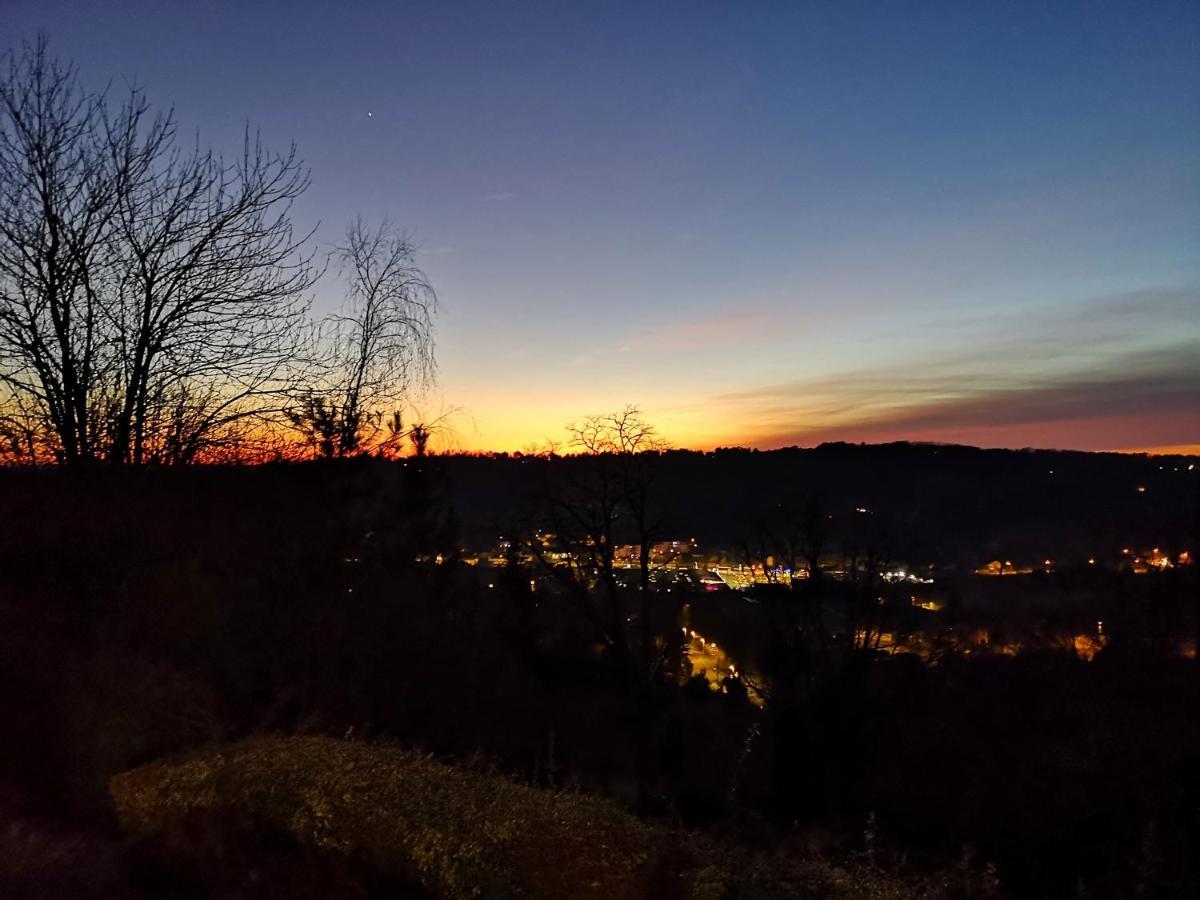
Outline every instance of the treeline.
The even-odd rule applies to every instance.
[[[815,507],[832,519],[834,531],[863,527],[864,519],[889,532],[897,561],[918,565],[936,564],[943,575],[951,565],[966,572],[995,558],[1082,565],[1091,557],[1111,566],[1128,546],[1139,552],[1156,546],[1173,555],[1190,549],[1196,553],[1200,502],[1200,458],[1058,451],[985,450],[959,446],[896,443],[881,445],[826,444],[813,449],[685,451],[671,450],[655,453],[655,496],[661,511],[658,540],[697,539],[702,549],[736,553],[748,544],[762,550],[763,539],[782,530],[780,510]],[[490,547],[511,521],[513,510],[533,509],[546,484],[570,479],[587,465],[586,455],[539,456],[495,454],[487,457],[458,455],[445,459],[452,500],[460,511],[464,540],[473,547]]]
[[[44,39],[3,56],[0,75],[0,461],[137,464],[344,455],[388,448],[412,435],[406,403],[433,378],[434,292],[415,262],[415,245],[392,225],[355,221],[328,259],[318,258],[312,234],[295,224],[291,209],[310,181],[295,148],[273,152],[247,127],[240,152],[228,158],[180,134],[173,110],[155,110],[141,89],[89,91],[73,67],[54,58]],[[311,316],[311,289],[329,267],[340,273],[347,297],[344,308],[318,322]]]

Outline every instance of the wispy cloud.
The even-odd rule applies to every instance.
[[[827,440],[872,441],[904,439],[961,441],[989,445],[1029,445],[1108,449],[1194,443],[1200,440],[1200,339],[1186,339],[1167,345],[1126,353],[1109,352],[1091,364],[1066,371],[1038,370],[1037,359],[1017,359],[1015,368],[1001,370],[980,359],[973,365],[961,357],[929,361],[910,371],[903,367],[865,368],[837,376],[795,380],[720,395],[711,402],[722,414],[746,423],[749,442],[762,446],[817,443]]]
[[[485,195],[482,199],[486,202],[502,202],[514,199],[517,195],[511,192],[494,192]]]

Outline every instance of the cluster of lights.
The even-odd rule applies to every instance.
[[[719,654],[722,652],[716,641],[707,639],[698,632],[685,626],[681,629],[684,636],[697,643],[701,648],[714,654]],[[734,664],[731,661],[727,666],[727,670],[728,676],[734,679],[738,679],[741,676]]]
[[[699,633],[686,627],[682,627],[682,631],[684,635],[698,642],[700,646],[715,652],[720,652],[720,649],[716,642],[708,640]]]
[[[1177,565],[1189,565],[1191,561],[1190,551],[1182,551],[1174,562],[1169,554],[1162,552],[1161,548],[1155,547],[1147,554],[1134,555],[1129,547],[1121,549],[1123,556],[1127,557],[1131,569],[1137,574],[1143,574],[1153,568],[1163,570],[1175,567]]]
[[[1190,551],[1181,551],[1175,559],[1158,547],[1152,548],[1148,553],[1135,555],[1131,547],[1123,547],[1120,554],[1136,573],[1144,573],[1151,567],[1161,569],[1173,568],[1178,565],[1189,565],[1191,561]],[[1032,569],[1019,567],[1010,560],[995,560],[975,570],[978,575],[1006,575],[1031,574]],[[1053,559],[1047,558],[1042,561],[1042,568],[1047,572],[1052,571],[1056,564]],[[1095,566],[1098,562],[1097,557],[1091,556],[1086,559],[1086,565]]]

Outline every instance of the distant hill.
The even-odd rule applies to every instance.
[[[665,517],[664,537],[695,538],[703,545],[735,548],[778,514],[779,506],[798,507],[815,502],[837,522],[846,523],[866,509],[912,560],[965,565],[1001,556],[1030,559],[1110,556],[1126,545],[1185,547],[1195,542],[1197,498],[1200,494],[1200,458],[1037,450],[987,450],[965,446],[899,443],[877,445],[830,443],[812,449],[669,451],[660,460],[656,488]],[[539,498],[581,465],[580,459],[497,455],[443,457],[450,493],[467,542],[486,545],[515,522],[537,510]]]
[[[1118,558],[1123,547],[1199,552],[1200,457],[1031,450],[987,450],[963,446],[898,443],[875,445],[832,443],[809,449],[668,451],[656,460],[653,493],[662,515],[661,539],[696,539],[702,550],[738,550],[764,527],[778,527],[781,510],[815,507],[832,517],[834,535],[846,537],[867,527],[884,536],[898,560],[973,568],[992,559],[1076,561]],[[187,519],[221,515],[225,503],[252,510],[261,527],[269,528],[275,516],[298,514],[298,509],[353,516],[358,505],[396,503],[416,465],[427,471],[429,488],[453,509],[462,544],[483,550],[517,527],[537,526],[548,497],[585,472],[586,458],[464,454],[429,457],[425,462],[376,460],[241,467],[198,466],[135,470],[0,469],[0,531],[20,543],[31,529],[72,522],[75,530],[101,529],[108,516],[173,515]]]

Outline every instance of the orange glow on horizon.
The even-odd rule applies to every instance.
[[[1129,449],[1117,451],[1131,454],[1140,453],[1151,455],[1163,455],[1200,456],[1200,443],[1195,444],[1185,444]]]
[[[672,447],[704,451],[722,447],[743,447],[766,450],[787,446],[813,447],[823,443],[839,441],[874,444],[900,441],[955,444],[992,448],[1029,448],[1195,456],[1200,457],[1200,443],[1132,445],[1126,439],[1138,422],[1119,421],[1117,416],[1094,422],[1055,422],[1032,426],[1025,425],[934,429],[891,427],[884,423],[846,423],[824,427],[798,427],[794,435],[779,436],[768,433],[760,423],[741,415],[724,415],[703,408],[702,404],[676,405],[642,404],[643,414]],[[574,420],[621,405],[586,398],[577,403],[558,396],[546,405],[518,404],[495,396],[485,405],[470,408],[470,418],[450,441],[439,448],[474,452],[518,452],[554,439],[565,449],[566,426]]]

